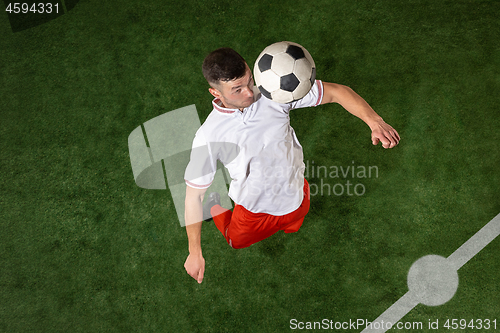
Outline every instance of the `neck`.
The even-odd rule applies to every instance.
[[[244,108],[238,108],[233,106],[229,106],[225,105],[223,101],[221,100],[220,99],[221,103],[221,107],[229,109],[237,109],[241,112],[243,112]]]

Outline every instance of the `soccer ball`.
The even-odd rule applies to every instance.
[[[282,41],[268,46],[261,52],[256,61],[254,68],[254,77],[256,85],[262,94],[267,98],[280,103],[289,103],[303,98],[310,90],[315,81],[316,71],[313,59],[307,50],[300,45],[292,42]]]

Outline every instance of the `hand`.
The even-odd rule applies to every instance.
[[[373,145],[377,145],[380,142],[382,142],[382,146],[387,149],[388,148],[392,148],[396,146],[400,141],[400,137],[397,131],[393,127],[386,123],[381,119],[374,124],[369,127],[373,130],[371,136]]]
[[[199,283],[201,283],[203,279],[205,267],[205,261],[201,253],[197,255],[189,254],[184,265],[185,268],[188,274],[195,279]]]

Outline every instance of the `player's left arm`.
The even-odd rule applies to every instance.
[[[381,141],[384,148],[393,148],[399,143],[400,137],[397,131],[383,120],[370,106],[366,101],[350,88],[346,86],[334,83],[323,82],[323,98],[321,104],[332,103],[338,103],[350,113],[364,121],[370,128],[372,132],[371,136],[373,145],[377,145]]]

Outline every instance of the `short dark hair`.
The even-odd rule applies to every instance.
[[[204,60],[202,67],[202,71],[205,78],[209,84],[217,84],[221,81],[231,81],[245,76],[246,72],[246,63],[242,56],[232,49],[230,48],[219,48],[208,55]]]

